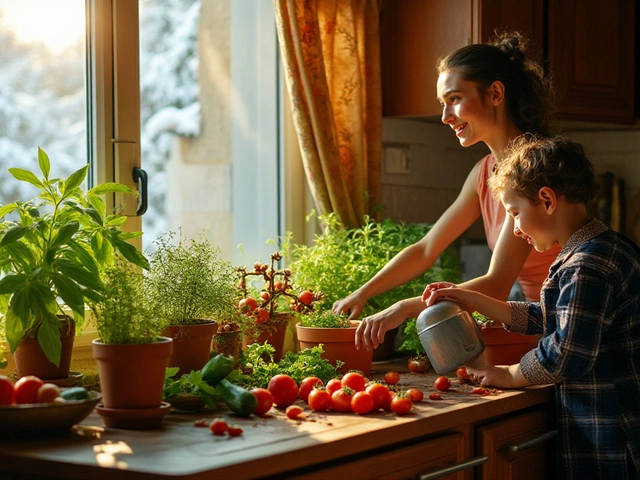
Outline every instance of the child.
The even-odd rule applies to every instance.
[[[527,353],[518,365],[468,368],[471,378],[485,385],[507,388],[516,388],[534,384],[555,384],[559,439],[559,478],[618,479],[637,478],[640,471],[640,248],[627,238],[609,229],[598,220],[589,218],[586,205],[597,193],[594,170],[580,145],[559,137],[544,139],[523,135],[517,139],[488,182],[494,196],[498,197],[514,222],[513,234],[526,240],[538,251],[546,251],[558,243],[562,248],[543,285],[539,303],[503,302],[473,291],[435,284],[427,286],[422,298],[429,306],[441,298],[456,301],[468,311],[477,311],[504,324],[512,332],[543,335],[537,348]]]

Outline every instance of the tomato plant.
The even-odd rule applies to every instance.
[[[442,398],[440,394],[438,393],[431,393],[429,396],[430,399],[433,400],[441,400]]]
[[[440,376],[435,380],[434,384],[435,388],[440,391],[446,391],[450,389],[451,384],[449,380],[446,376]]]
[[[230,436],[233,437],[237,436],[242,435],[243,431],[239,426],[234,424],[235,425],[229,426],[228,425],[227,431]]]
[[[57,385],[50,383],[43,383],[38,390],[36,398],[38,403],[49,403],[53,402],[56,398],[60,396],[60,390]]]
[[[398,372],[392,371],[390,371],[385,374],[384,378],[385,382],[389,385],[394,385],[398,383],[400,379],[400,376]]]
[[[422,355],[422,356],[413,357],[408,359],[408,366],[409,370],[413,373],[424,373],[428,368],[429,364],[428,360],[426,356]]]
[[[5,376],[0,375],[0,405],[12,405],[15,401],[15,395],[14,384],[12,380]]]
[[[307,403],[308,403],[308,397],[311,391],[317,386],[323,386],[322,380],[317,377],[313,376],[309,377],[303,379],[300,383],[298,394],[299,397]]]
[[[424,394],[423,393],[420,389],[416,388],[409,388],[407,391],[408,396],[410,397],[413,402],[420,402],[424,398]]]
[[[220,418],[215,418],[209,427],[212,434],[220,436],[223,435],[227,431],[228,427],[227,422]]]
[[[303,303],[307,305],[311,305],[314,300],[314,296],[312,292],[308,290],[303,290],[298,296],[298,300]]]
[[[14,387],[15,391],[15,402],[18,404],[37,403],[37,395],[38,389],[42,386],[44,382],[36,376],[29,375],[22,377],[16,382]]]
[[[332,394],[332,409],[338,412],[351,412],[351,399],[353,395],[353,391],[347,387],[339,389]]]
[[[303,408],[297,405],[291,405],[286,408],[285,412],[288,418],[293,420],[298,419],[303,412]]]
[[[330,380],[329,381],[326,386],[326,389],[331,395],[336,391],[341,388],[342,388],[342,384],[340,379],[335,378]]]
[[[355,372],[348,372],[342,377],[341,382],[342,387],[348,387],[356,392],[364,391],[366,387],[366,381],[363,375],[359,373]]]
[[[261,307],[260,307],[256,309],[256,323],[258,324],[262,324],[266,322],[269,318],[270,314],[267,310]]]
[[[277,374],[270,379],[268,386],[268,390],[272,394],[275,406],[282,408],[286,408],[294,403],[298,396],[298,386],[293,378],[284,374]]]
[[[373,410],[375,405],[373,397],[365,391],[359,391],[354,393],[351,399],[350,406],[352,411],[360,415],[364,415],[369,413]]]
[[[389,390],[387,386],[380,383],[372,383],[366,387],[365,392],[369,393],[372,397],[374,401],[374,409],[377,410],[381,409],[385,410],[389,410],[390,406],[391,398]]]
[[[391,411],[397,415],[404,415],[410,412],[413,406],[413,402],[405,392],[400,392],[391,400]]]
[[[326,389],[322,388],[314,388],[309,394],[308,399],[308,403],[310,407],[313,411],[327,411],[331,408],[332,404],[332,400],[331,395]]]
[[[256,415],[261,416],[267,413],[271,408],[273,406],[274,400],[273,396],[269,390],[262,388],[255,388],[249,391],[256,397],[257,401],[256,407],[253,412]]]
[[[240,311],[244,313],[251,312],[257,308],[258,307],[258,303],[255,299],[251,297],[247,297],[240,300],[238,304]]]
[[[460,366],[456,371],[456,374],[459,380],[465,382],[469,382],[470,380],[469,374],[464,366]]]

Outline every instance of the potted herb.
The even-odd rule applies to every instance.
[[[311,348],[321,346],[325,352],[321,355],[335,366],[339,360],[342,364],[340,368],[343,373],[353,370],[361,371],[365,376],[370,373],[373,355],[372,351],[363,348],[359,350],[355,348],[355,332],[360,322],[348,319],[347,315],[335,314],[328,310],[313,312],[309,315],[302,318],[296,326],[297,334],[301,349]]]
[[[527,335],[512,333],[504,329],[501,324],[497,325],[492,320],[478,312],[474,312],[473,316],[480,327],[480,330],[485,347],[484,354],[485,361],[491,365],[509,365],[519,363],[524,354],[536,347],[541,336],[539,335]]]
[[[93,356],[97,360],[103,403],[96,408],[107,426],[122,428],[148,428],[157,426],[170,406],[161,403],[166,365],[172,349],[172,339],[161,336],[163,325],[154,318],[151,306],[144,301],[143,275],[142,270],[119,258],[114,264],[106,269],[103,274],[104,291],[99,300],[90,300],[89,304],[94,315],[99,338],[93,341]]]
[[[209,242],[202,233],[197,239],[187,240],[174,232],[168,232],[155,240],[157,249],[150,257],[150,267],[146,275],[146,295],[158,319],[166,325],[165,335],[174,339],[173,354],[169,361],[168,367],[179,367],[179,375],[199,370],[208,362],[212,338],[218,327],[218,322],[234,314],[238,294],[236,284],[236,272],[232,265],[223,259],[219,247]]]
[[[114,252],[118,252],[126,259],[141,267],[149,267],[146,258],[126,240],[141,233],[125,233],[120,230],[126,219],[123,215],[108,214],[101,195],[114,192],[137,193],[125,185],[110,183],[99,185],[84,193],[82,188],[89,166],[85,166],[64,179],[50,177],[50,161],[45,152],[38,148],[38,159],[41,177],[26,169],[10,168],[10,172],[16,180],[29,183],[39,189],[38,195],[30,200],[11,203],[0,207],[0,218],[6,218],[0,225],[0,271],[5,275],[0,280],[1,312],[5,318],[5,335],[11,352],[15,357],[18,375],[36,375],[43,379],[68,378],[71,352],[77,323],[78,330],[82,329],[86,299],[101,299],[102,287],[99,271],[113,259]],[[73,318],[65,313],[65,305],[72,312]],[[11,214],[18,219],[6,219]]]

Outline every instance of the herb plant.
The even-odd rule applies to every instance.
[[[165,381],[162,396],[163,400],[169,400],[180,395],[199,395],[206,406],[213,409],[217,408],[217,393],[215,388],[210,386],[202,379],[202,375],[200,371],[192,371],[188,374],[183,374],[180,378],[176,379],[172,378],[179,372],[179,367],[166,368],[165,377]]]
[[[316,311],[307,316],[301,318],[300,321],[301,325],[305,327],[320,328],[349,328],[351,325],[347,315],[341,314],[335,314],[330,310],[326,310],[322,311]]]

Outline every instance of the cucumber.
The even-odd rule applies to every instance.
[[[62,390],[61,391],[59,396],[68,401],[73,400],[84,400],[90,398],[90,394],[85,388],[81,387],[75,387]]]
[[[218,383],[232,372],[234,361],[232,357],[226,357],[220,354],[207,361],[209,362],[201,369],[202,380],[212,387],[216,387]]]
[[[223,378],[217,385],[217,391],[220,397],[232,412],[242,417],[247,417],[253,413],[257,404],[257,400],[254,394],[242,387],[234,384]]]

